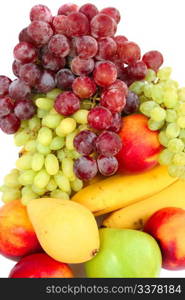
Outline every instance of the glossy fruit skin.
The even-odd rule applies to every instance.
[[[25,257],[23,258],[14,266],[9,275],[9,278],[70,278],[74,277],[72,271],[68,265],[64,263],[59,262],[53,259],[46,254],[44,253],[36,253],[38,254],[33,254]]]
[[[96,257],[91,260],[85,264],[85,269],[87,277],[94,278],[137,278],[158,277],[160,272],[161,264],[161,253],[156,241],[149,235],[145,233],[139,231],[126,229],[113,229],[108,228],[99,230],[100,236],[100,250]]]
[[[184,243],[185,229],[185,210],[181,208],[171,207],[167,207],[159,210],[151,216],[145,225],[144,231],[152,235],[158,242],[162,252],[163,260],[163,268],[171,270],[181,270],[185,269],[185,247]]]

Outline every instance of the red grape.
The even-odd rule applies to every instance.
[[[128,64],[133,63],[139,60],[141,56],[141,51],[139,47],[136,43],[128,41],[123,42],[125,43],[119,44],[118,45],[118,54],[120,58],[123,62],[124,63]]]
[[[138,61],[128,66],[128,73],[129,77],[134,78],[136,80],[143,80],[145,77],[147,73],[147,68],[146,64],[142,61]]]
[[[112,55],[111,61],[115,64],[117,71],[117,77],[120,78],[122,74],[122,69],[124,68],[124,64],[118,56],[118,54],[117,54],[113,56]]]
[[[15,46],[14,51],[14,55],[15,59],[21,62],[21,63],[25,63],[34,62],[36,60],[37,54],[36,48],[31,44],[26,42],[21,42]]]
[[[125,115],[126,113],[127,115],[137,112],[139,108],[140,100],[139,102],[139,97],[134,93],[130,91],[129,90],[126,100],[126,104],[123,111]]]
[[[54,106],[56,111],[60,114],[65,115],[63,116],[68,116],[74,114],[78,109],[79,111],[80,105],[80,100],[74,93],[70,92],[64,92],[60,94],[56,98]]]
[[[19,74],[20,79],[22,80],[31,87],[35,87],[33,86],[38,83],[39,79],[40,78],[42,73],[38,65],[31,63],[27,64],[25,64],[20,67]]]
[[[80,7],[79,12],[84,13],[82,14],[86,15],[89,20],[90,22],[92,18],[99,13],[99,12],[96,6],[90,3],[87,3]]]
[[[128,93],[128,88],[126,84],[121,80],[117,79],[114,83],[107,87],[107,90],[116,89],[117,89],[121,90],[125,97]]]
[[[75,79],[75,77],[73,73],[72,74],[71,70],[67,69],[61,69],[56,75],[56,83],[57,87],[63,90],[71,90],[72,88],[72,84]]]
[[[146,53],[145,53],[142,59],[145,64],[146,64],[148,68],[153,69],[156,73],[160,67],[163,63],[164,59],[163,60],[163,55],[158,51],[150,51]]]
[[[117,50],[117,45],[115,41],[110,37],[103,37],[105,38],[100,38],[98,42],[98,52],[96,56],[96,59],[99,60],[109,60],[116,54]]]
[[[107,129],[110,131],[116,132],[116,133],[120,131],[122,123],[122,121],[121,114],[117,113],[115,113],[114,115],[113,113],[113,118],[112,123],[110,127]]]
[[[35,43],[32,38],[28,35],[27,28],[27,27],[23,29],[22,30],[19,34],[19,42],[27,42],[31,44],[35,45]]]
[[[114,21],[118,24],[120,21],[121,17],[120,13],[116,8],[112,7],[108,7],[103,9],[100,11],[100,13],[105,14],[109,16],[114,19]]]
[[[51,27],[48,23],[41,21],[33,21],[28,27],[27,31],[30,36],[38,46],[46,44],[49,41],[53,34],[53,31]]]
[[[104,106],[109,109],[112,113],[121,112],[123,109],[126,103],[126,99],[124,94],[123,94],[122,90],[118,89],[109,89],[111,90],[104,91],[101,96],[100,104],[103,106]]]
[[[77,177],[82,180],[89,180],[95,177],[98,171],[96,160],[91,157],[87,156],[83,156],[79,158],[74,162],[74,172]]]
[[[126,36],[120,35],[113,37],[114,41],[118,44],[116,45],[120,45],[129,40],[125,37]]]
[[[95,67],[93,75],[95,80],[96,84],[102,87],[106,87],[114,83],[117,78],[117,71],[116,67],[112,62],[108,61],[104,61],[102,62],[98,62]]]
[[[97,40],[90,36],[83,36],[81,37],[76,37],[74,41],[75,46],[77,55],[81,58],[84,59],[86,59],[94,57],[97,53],[98,49],[98,45]]]
[[[105,156],[114,156],[121,150],[122,146],[122,142],[118,134],[115,133],[110,131],[104,131],[97,137],[96,142],[96,148],[98,153]]]
[[[91,78],[83,76],[84,77],[77,77],[74,81],[72,85],[73,92],[79,97],[83,99],[84,98],[89,98],[93,96],[95,94],[96,90],[96,85],[94,81]]]
[[[135,79],[130,77],[128,73],[128,67],[126,67],[122,66],[122,67],[119,74],[119,79],[125,82],[126,85],[129,86],[135,81]]]
[[[15,103],[15,107],[14,112],[18,119],[19,118],[21,120],[27,120],[33,117],[36,111],[36,108],[32,101],[26,100],[22,100],[20,101],[16,101]]]
[[[85,15],[79,12],[73,12],[67,16],[67,26],[69,29],[70,35],[71,37],[78,36],[88,35],[90,30],[89,25],[89,21]]]
[[[12,66],[12,70],[13,72],[16,77],[19,77],[19,74],[20,68],[22,65],[19,61],[15,60],[14,59]]]
[[[89,155],[95,151],[95,141],[97,137],[96,134],[89,130],[83,130],[75,136],[74,141],[74,146],[78,152],[84,155]]]
[[[117,172],[118,168],[118,162],[116,158],[117,157],[112,156],[108,157],[101,155],[100,155],[97,160],[97,163],[99,171],[103,176],[109,176],[113,175]]]
[[[67,3],[65,4],[64,4],[60,7],[58,11],[58,15],[66,15],[66,16],[73,12],[77,12],[78,10],[78,6],[75,4],[71,3]]]
[[[99,13],[92,19],[90,24],[91,30],[91,35],[96,38],[102,37],[106,37],[108,36],[113,37],[116,32],[117,28],[117,24],[116,23],[112,18],[107,15],[100,13]]]
[[[18,130],[20,127],[20,120],[15,116],[16,115],[12,113],[4,117],[0,118],[0,129],[7,134],[13,134],[18,131]]]
[[[111,126],[112,122],[113,119],[112,114],[107,108],[100,106],[95,106],[97,107],[92,108],[89,113],[88,116],[88,122],[89,126],[95,129],[100,130],[108,129]]]
[[[65,66],[66,62],[65,58],[59,57],[55,57],[48,49],[41,57],[42,66],[46,69],[56,72],[61,69]]]
[[[69,28],[67,24],[67,17],[64,15],[58,15],[53,18],[53,26],[55,34],[63,34],[67,36],[69,36],[70,35]]]
[[[33,21],[41,21],[48,22],[48,23],[52,22],[52,15],[50,10],[47,6],[43,5],[39,4],[41,5],[36,5],[33,7],[32,8],[30,12],[30,20]]]
[[[82,75],[87,75],[91,73],[94,69],[94,60],[92,58],[86,59],[80,59],[77,55],[76,57],[72,59],[71,64],[71,69],[74,74],[77,75],[81,76]]]
[[[9,93],[10,97],[16,100],[23,100],[29,98],[30,94],[31,94],[31,90],[29,86],[23,81],[19,79],[16,79],[10,84],[9,89]]]
[[[0,118],[5,116],[11,113],[12,111],[13,113],[14,105],[14,101],[9,97],[3,97],[5,98],[0,98]]]
[[[50,40],[48,46],[49,51],[55,55],[55,56],[60,57],[65,57],[69,54],[70,50],[70,46],[68,40],[65,36],[60,34],[55,34]]]
[[[0,97],[2,97],[8,94],[9,90],[9,87],[11,83],[12,82],[10,78],[6,77],[7,76],[0,75]]]
[[[42,93],[46,93],[53,89],[56,85],[55,83],[55,79],[52,73],[46,70],[45,69],[39,79],[38,83],[36,84],[36,88],[38,92]]]

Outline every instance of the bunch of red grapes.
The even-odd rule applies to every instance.
[[[100,11],[92,4],[86,4],[79,8],[76,4],[63,4],[58,11],[58,15],[53,17],[49,8],[43,5],[37,5],[32,8],[30,14],[31,24],[19,33],[19,42],[15,47],[13,53],[15,59],[12,66],[16,78],[13,82],[5,76],[0,76],[0,127],[6,134],[13,134],[19,129],[21,121],[32,118],[36,111],[32,98],[34,93],[46,93],[56,87],[64,91],[56,98],[55,108],[58,113],[67,116],[74,114],[80,107],[80,102],[84,99],[96,99],[96,105],[89,111],[88,122],[90,129],[79,133],[74,140],[75,147],[83,155],[75,162],[75,172],[80,179],[88,179],[94,176],[98,169],[104,175],[113,175],[119,167],[116,157],[122,146],[118,133],[121,127],[121,115],[130,114],[138,111],[139,101],[137,95],[128,90],[128,86],[135,81],[144,79],[148,68],[157,70],[163,62],[163,57],[159,51],[150,51],[141,58],[141,51],[139,46],[122,35],[115,36],[120,17],[119,11],[112,7],[105,8]],[[91,153],[98,152],[98,158],[94,159]]]

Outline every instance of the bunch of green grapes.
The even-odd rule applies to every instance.
[[[149,70],[147,76],[144,81],[138,81],[133,83],[130,87],[130,89],[139,95],[141,103],[140,108],[141,113],[142,113],[149,118],[148,127],[152,130],[159,130],[159,140],[164,149],[159,156],[159,164],[168,166],[169,174],[174,177],[178,177],[185,180],[185,88],[179,88],[178,82],[171,79],[171,68],[167,67],[159,70],[156,74],[153,70]]]
[[[61,93],[61,90],[55,89],[45,95],[37,95],[34,100],[37,107],[37,114],[31,119],[27,121],[23,121],[19,130],[15,135],[14,139],[16,146],[22,147],[16,165],[16,169],[14,169],[4,178],[4,184],[1,188],[3,201],[8,202],[19,198],[25,206],[29,200],[41,197],[51,197],[56,198],[69,199],[71,193],[79,191],[83,186],[83,182],[75,176],[73,169],[74,160],[81,155],[74,149],[73,140],[77,133],[87,128],[87,120],[88,110],[84,109],[78,110],[75,114],[70,117],[65,117],[57,113],[53,107],[54,101],[57,95]]]

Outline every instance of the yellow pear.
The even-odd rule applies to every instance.
[[[90,260],[95,256],[99,249],[99,235],[97,223],[92,213],[86,208],[80,204],[67,200],[48,198],[39,198],[41,199],[31,200],[27,206],[28,214],[34,228],[39,241],[45,252],[54,259],[66,263],[81,263]]]

